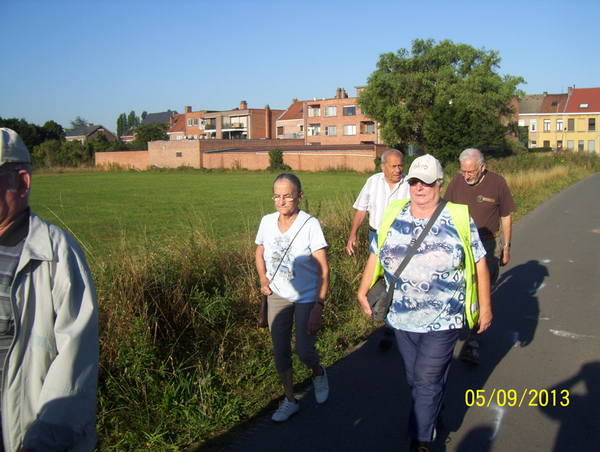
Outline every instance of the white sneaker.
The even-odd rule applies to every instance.
[[[299,404],[296,398],[294,402],[290,402],[285,396],[284,400],[272,417],[272,421],[277,422],[283,422],[289,419],[291,416],[299,411]]]
[[[323,371],[323,375],[316,377],[312,377],[313,383],[315,396],[317,403],[322,403],[326,401],[328,397],[329,392],[329,388],[327,374],[325,369],[323,365],[320,365]]]

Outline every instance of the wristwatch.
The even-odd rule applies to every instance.
[[[511,243],[509,242],[507,243],[506,243],[503,245],[510,248],[511,247]]]

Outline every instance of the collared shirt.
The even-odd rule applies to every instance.
[[[14,321],[10,295],[11,286],[14,276],[28,231],[29,227],[29,208],[20,215],[15,220],[9,227],[0,237],[0,383],[2,380],[4,367],[6,356],[11,345],[14,335]]]
[[[378,230],[381,224],[384,212],[391,201],[399,199],[405,199],[409,198],[409,186],[406,180],[406,176],[402,174],[402,179],[391,189],[385,178],[385,174],[381,172],[370,177],[362,189],[353,206],[355,210],[366,211],[369,213],[369,224],[372,229]]]

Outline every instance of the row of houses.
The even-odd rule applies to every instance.
[[[356,97],[349,97],[345,89],[337,88],[335,97],[300,101],[295,98],[287,110],[271,109],[268,104],[263,109],[249,107],[246,101],[241,101],[239,107],[223,111],[193,111],[191,106],[186,106],[184,113],[170,112],[150,114],[143,120],[145,124],[159,121],[169,123],[169,141],[150,143],[148,154],[136,163],[132,162],[132,155],[125,156],[114,154],[109,162],[106,155],[97,155],[97,163],[122,163],[127,159],[127,164],[142,168],[150,165],[175,167],[185,165],[208,168],[221,167],[265,168],[268,164],[267,151],[276,147],[283,150],[286,163],[293,156],[306,156],[297,161],[313,162],[308,169],[322,169],[344,165],[362,171],[375,169],[373,160],[385,147],[376,121],[364,116],[355,101],[364,87],[356,87]],[[528,129],[528,147],[548,147],[599,153],[600,145],[598,127],[600,120],[600,88],[588,88],[578,89],[569,87],[568,94],[553,94],[527,95],[517,103],[519,125]],[[133,132],[121,139],[131,140],[135,137]],[[353,157],[332,159],[332,155]],[[369,163],[356,161],[358,155],[358,160],[367,159]]]
[[[564,149],[592,152],[599,152],[600,93],[600,88],[582,88],[578,89],[569,87],[567,94],[549,94],[545,92],[539,95],[527,95],[519,102],[519,125],[528,129],[529,141],[529,147],[550,147],[557,150]]]

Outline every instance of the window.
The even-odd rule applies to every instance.
[[[325,107],[324,112],[324,116],[327,117],[333,117],[337,116],[337,107],[335,106],[328,106],[330,107]]]
[[[374,123],[367,123],[366,126],[366,132],[367,134],[371,134],[375,133],[375,127]]]
[[[595,118],[589,118],[588,123],[588,131],[595,131],[596,129],[596,122]]]
[[[536,141],[532,141],[531,144],[531,148],[535,148],[537,147],[537,143]]]
[[[544,130],[545,132],[549,132],[551,129],[551,123],[550,119],[544,119]]]
[[[578,143],[578,151],[583,151],[584,149],[584,140],[579,140]]]
[[[356,135],[356,125],[345,125],[343,134],[347,136],[354,135]]]
[[[198,118],[194,118],[193,120],[193,124],[194,126],[198,126]]]
[[[557,119],[556,124],[556,130],[558,131],[562,131],[563,129],[563,119]]]
[[[188,127],[191,127],[192,125],[192,119],[188,119],[187,122]]]
[[[308,117],[316,117],[320,116],[320,106],[309,106],[308,109]]]
[[[567,149],[572,150],[574,149],[574,140],[568,140],[567,143]]]
[[[354,105],[350,106],[344,106],[343,109],[343,115],[346,116],[355,116],[356,114],[356,106]]]
[[[575,119],[571,118],[569,119],[568,120],[568,126],[567,130],[570,131],[574,131],[575,129]]]
[[[284,132],[284,127],[280,126],[277,126],[277,136],[283,136]]]
[[[536,132],[537,130],[537,120],[533,119],[530,122],[530,131],[532,132]]]
[[[319,136],[320,134],[320,124],[308,124],[307,129],[307,135],[310,136]]]
[[[591,152],[595,152],[595,141],[593,140],[589,140],[588,143],[588,152],[593,153]]]
[[[182,152],[176,152],[176,157],[182,157]]]
[[[557,143],[557,149],[562,149],[563,145],[563,144],[562,140],[558,140]]]
[[[589,108],[589,104],[587,103],[581,103],[579,106],[579,108]]]
[[[550,141],[548,140],[544,140],[543,145],[543,147],[547,148],[550,147]]]
[[[325,136],[336,136],[337,134],[337,126],[326,126],[325,129]]]
[[[518,122],[518,126],[523,127],[525,126],[525,120],[523,119],[519,119]]]

